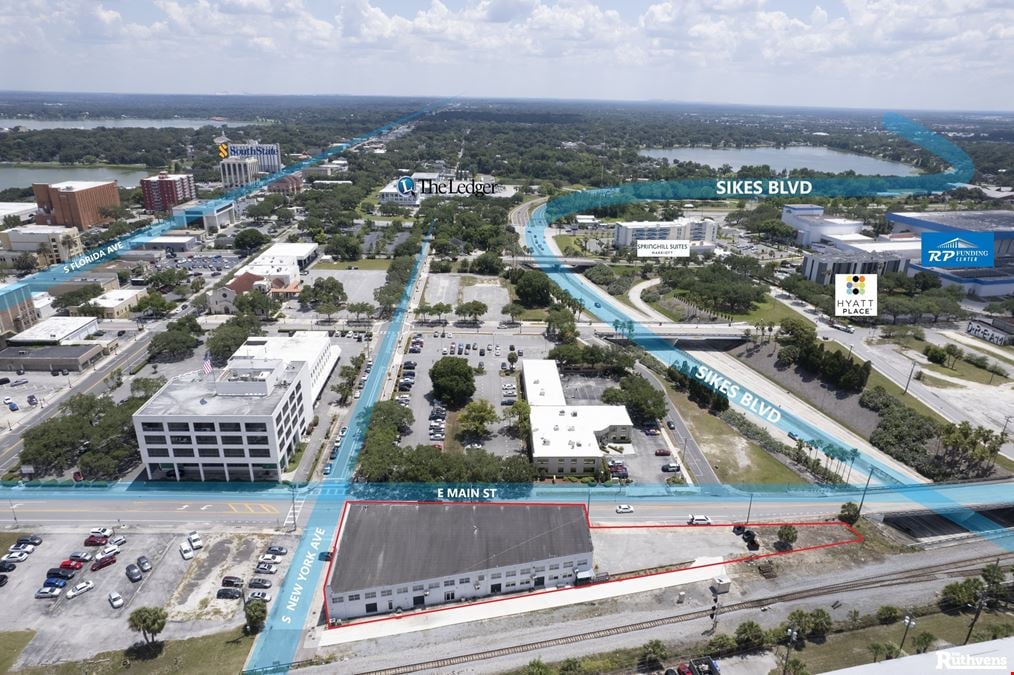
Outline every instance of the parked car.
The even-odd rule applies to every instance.
[[[275,574],[278,570],[278,566],[274,564],[264,563],[258,563],[255,568],[256,573],[269,574]]]
[[[277,545],[272,545],[268,547],[266,553],[273,555],[287,555],[288,552],[286,547]]]
[[[33,546],[37,546],[42,545],[43,539],[35,534],[29,535],[20,537],[16,540],[16,544],[28,544]]]
[[[244,581],[242,578],[234,576],[225,576],[222,580],[222,587],[227,587],[240,588],[244,585]]]
[[[44,581],[43,587],[62,588],[66,587],[67,580],[60,577],[49,577]]]
[[[92,557],[90,553],[82,551],[74,552],[69,556],[69,560],[82,563],[91,561]]]
[[[659,448],[655,450],[655,456],[671,456],[671,451],[666,448]]]
[[[91,528],[90,533],[91,535],[104,537],[108,539],[108,538],[113,536],[113,531],[109,528],[101,527]]]
[[[107,599],[109,603],[114,609],[118,609],[124,605],[124,601],[122,595],[115,591],[108,594]]]
[[[84,546],[105,546],[108,542],[108,537],[102,536],[92,534],[87,537],[84,541]]]
[[[333,469],[333,463],[329,462],[324,466],[322,474],[326,476],[330,475]]]
[[[187,540],[191,548],[196,551],[203,548],[203,541],[197,531],[192,531],[188,533]]]
[[[226,599],[237,600],[242,597],[242,593],[239,589],[233,588],[220,588],[217,592],[216,597],[219,599]]]
[[[26,385],[29,381],[26,379],[16,379],[18,380],[14,380],[11,384],[12,387]]]
[[[10,572],[15,571],[17,567],[13,562],[0,562],[0,572]]]
[[[625,504],[620,504],[615,508],[616,513],[620,514],[624,514],[633,513],[633,509],[632,506]]]
[[[34,597],[37,599],[56,599],[62,591],[62,589],[53,587],[44,587],[37,590]]]
[[[76,575],[76,571],[71,569],[67,569],[60,567],[49,568],[46,576],[50,577],[66,579],[72,579]]]
[[[709,517],[705,515],[697,515],[691,514],[688,519],[688,525],[710,525],[711,521]]]
[[[67,592],[65,597],[70,599],[94,589],[94,581],[88,580],[79,583],[69,590]]]
[[[9,547],[9,552],[23,552],[27,554],[32,554],[35,550],[35,546],[31,544],[22,544],[18,543],[20,544],[15,544]]]
[[[102,558],[97,559],[90,567],[91,571],[97,571],[113,564],[118,560],[115,555]]]
[[[675,430],[676,427],[674,422],[671,420],[666,420],[667,427],[671,430]]]
[[[670,462],[662,466],[661,469],[664,472],[680,472],[681,469],[679,464],[674,462]]]
[[[117,535],[110,538],[108,544],[113,545],[120,546],[125,544],[127,540],[123,535]]]
[[[27,398],[27,402],[30,406],[34,406],[38,404],[38,399],[36,395],[29,395]]]
[[[181,556],[184,560],[190,560],[194,558],[194,552],[192,548],[185,542],[181,543],[179,548]]]
[[[28,554],[22,551],[8,553],[1,558],[0,557],[0,561],[10,563],[19,563],[23,562],[28,559]]]
[[[277,564],[281,562],[281,558],[278,556],[269,554],[265,554],[260,556],[258,560],[259,563]]]
[[[98,557],[101,558],[118,555],[120,552],[120,547],[114,544],[109,544],[99,552]]]
[[[142,578],[142,573],[139,567],[135,564],[132,563],[127,565],[125,569],[125,573],[128,579],[132,582],[139,582]]]
[[[271,601],[271,594],[264,591],[255,591],[249,594],[249,600],[260,600],[266,603]]]
[[[268,579],[254,577],[249,583],[249,588],[254,589],[266,589],[272,587],[272,582]]]
[[[138,567],[142,572],[146,573],[152,571],[152,565],[150,561],[147,557],[142,555],[138,557],[136,563]]]

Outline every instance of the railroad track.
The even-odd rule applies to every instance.
[[[869,579],[862,579],[819,587],[726,605],[722,609],[723,613],[759,608],[770,605],[850,591],[915,583],[934,576],[968,576],[978,573],[982,566],[998,561],[1003,565],[1014,563],[1014,554],[1001,555],[979,556],[951,562],[925,566]],[[438,669],[545,649],[672,625],[709,617],[709,608],[676,615],[567,636],[445,658],[371,671],[363,671],[357,675],[403,675],[420,671]]]

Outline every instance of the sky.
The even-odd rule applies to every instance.
[[[1014,110],[1014,0],[755,0],[97,0],[0,0],[0,90],[170,93],[328,94],[646,100],[894,109]]]

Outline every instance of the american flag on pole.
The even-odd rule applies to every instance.
[[[205,375],[212,373],[213,368],[211,359],[210,355],[206,354],[202,366],[202,370]]]

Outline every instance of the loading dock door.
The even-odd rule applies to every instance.
[[[419,596],[413,596],[413,607],[421,607],[425,605],[425,598],[424,594]]]

